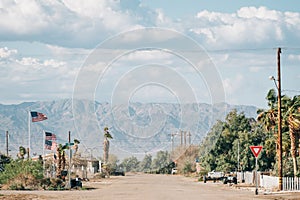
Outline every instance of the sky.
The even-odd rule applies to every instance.
[[[265,97],[269,89],[277,88],[268,76],[277,77],[277,48],[281,46],[282,93],[291,96],[300,94],[300,5],[296,0],[284,1],[244,1],[234,0],[230,1],[178,0],[167,1],[153,0],[47,0],[43,1],[23,0],[1,0],[0,5],[0,67],[1,71],[0,82],[0,104],[15,104],[31,101],[46,101],[70,98],[78,98],[93,99],[100,102],[109,102],[117,104],[132,102],[175,102],[179,103],[192,102],[209,103],[226,102],[232,104],[267,107]]]

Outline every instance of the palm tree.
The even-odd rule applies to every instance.
[[[269,132],[272,131],[274,135],[275,134],[275,130],[277,118],[277,97],[274,89],[270,89],[268,93],[266,98],[268,101],[268,106],[271,108],[267,110],[260,109],[257,111],[258,117],[257,115],[257,120],[262,123],[263,123],[267,131]]]
[[[59,144],[57,148],[57,155],[58,161],[57,172],[56,172],[58,177],[61,177],[61,173],[63,169],[64,170],[66,165],[65,150],[69,147],[66,145],[63,146],[62,144]]]
[[[283,116],[283,121],[286,126],[288,126],[289,134],[290,138],[291,152],[291,156],[293,160],[293,166],[294,176],[298,175],[297,174],[298,169],[297,162],[297,150],[300,131],[300,95],[296,96],[294,96],[293,100],[286,96],[283,97],[284,106],[283,106],[285,113]]]
[[[25,147],[21,146],[19,148],[18,158],[22,159],[23,160],[26,153],[26,151]]]
[[[104,153],[103,158],[104,164],[107,164],[108,160],[109,152],[109,148],[110,144],[109,139],[113,139],[113,138],[109,132],[108,127],[105,127],[104,130],[104,135],[103,150]]]
[[[283,130],[288,130],[289,135],[290,139],[290,145],[291,151],[290,149],[291,156],[293,160],[293,166],[294,176],[298,175],[297,174],[297,150],[298,142],[300,127],[300,116],[299,112],[300,102],[300,95],[296,96],[292,99],[285,95],[281,97],[282,102],[283,124]],[[257,116],[258,121],[262,122],[266,128],[267,131],[273,130],[274,135],[275,133],[275,129],[278,116],[278,110],[276,107],[277,101],[277,97],[274,89],[271,89],[268,93],[266,98],[268,101],[268,106],[271,108],[267,110],[258,110],[258,118]],[[283,149],[287,149],[288,142],[282,141],[287,145],[283,145]]]
[[[76,139],[74,139],[74,148],[73,146],[74,150],[74,156],[76,156],[78,151],[78,144],[80,144],[80,141]]]

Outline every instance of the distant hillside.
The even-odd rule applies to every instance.
[[[71,139],[77,138],[81,141],[80,148],[82,153],[86,155],[92,154],[97,157],[102,155],[103,127],[108,126],[114,138],[111,142],[111,151],[121,157],[134,153],[142,154],[154,152],[161,149],[170,150],[172,145],[171,134],[178,133],[182,130],[190,133],[191,137],[186,137],[186,143],[199,144],[201,140],[206,134],[215,121],[224,119],[225,115],[233,109],[237,109],[240,112],[244,112],[247,117],[256,117],[256,112],[257,108],[253,106],[236,106],[223,103],[214,106],[207,104],[187,104],[183,105],[167,103],[132,103],[128,105],[111,105],[107,103],[103,103],[80,100],[73,101],[69,99],[56,101],[23,103],[16,105],[0,105],[0,130],[3,134],[0,138],[1,144],[0,151],[5,153],[5,131],[9,131],[9,144],[10,154],[15,156],[19,146],[28,147],[28,110],[37,111],[46,114],[48,119],[41,122],[30,123],[31,131],[31,153],[43,154],[43,130],[56,133],[57,137],[58,143],[66,143],[68,138],[68,131],[71,131]],[[179,145],[181,141],[180,134],[174,135],[174,146]],[[184,136],[182,141],[184,144]]]

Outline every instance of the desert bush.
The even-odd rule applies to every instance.
[[[2,184],[6,185],[7,189],[14,189],[18,190],[29,189],[35,189],[39,187],[40,186],[40,182],[43,178],[43,170],[42,163],[38,161],[25,160],[14,160],[16,161],[12,161],[4,166],[4,171],[0,173],[0,184]]]

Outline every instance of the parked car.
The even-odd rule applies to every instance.
[[[172,175],[177,174],[177,168],[172,168],[171,173]]]
[[[110,174],[110,175],[115,176],[125,176],[125,172],[121,170],[114,170],[116,171],[112,171]]]
[[[212,171],[213,172],[208,172],[208,174],[203,177],[204,184],[205,183],[208,181],[214,181],[214,182],[218,181],[223,180],[224,176],[224,172],[220,172]]]
[[[75,179],[71,179],[71,188],[82,188],[82,182],[81,178],[76,177]]]
[[[234,176],[230,175],[228,176],[227,176],[223,178],[223,182],[224,184],[231,183],[237,184],[237,178]]]

